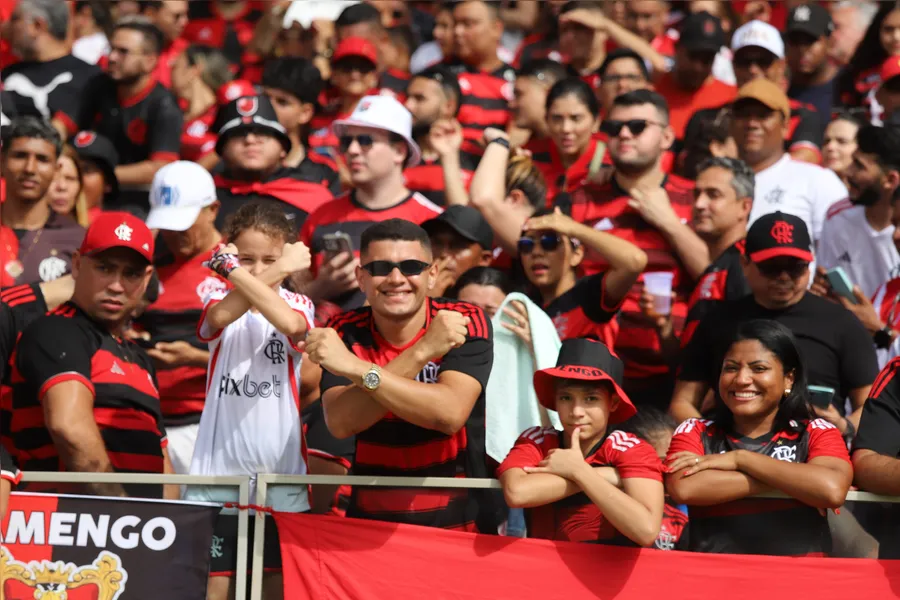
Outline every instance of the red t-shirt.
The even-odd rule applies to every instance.
[[[584,493],[579,493],[551,504],[526,509],[529,537],[561,541],[589,542],[623,537],[603,516],[599,509]],[[653,447],[633,435],[620,431],[613,431],[591,450],[584,461],[595,467],[610,466],[616,468],[621,479],[642,478],[662,482],[662,465]],[[536,466],[554,449],[560,448],[563,432],[550,428],[532,427],[522,433],[497,471],[497,478],[510,469]]]
[[[160,55],[154,73],[156,80],[167,88],[171,88],[171,73],[175,60],[184,50],[190,46],[190,42],[182,38],[178,38],[163,49]]]
[[[217,115],[218,107],[214,104],[204,113],[189,121],[185,119],[181,141],[181,159],[196,162],[206,155],[214,152],[217,139],[217,135],[212,131],[213,125]]]
[[[671,73],[663,73],[655,80],[655,90],[667,99],[670,115],[670,123],[675,133],[677,139],[683,139],[687,124],[694,112],[701,109],[718,107],[733,101],[736,95],[736,87],[725,83],[711,77],[698,91],[687,91],[678,85]]]

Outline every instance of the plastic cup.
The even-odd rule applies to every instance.
[[[662,316],[669,315],[671,311],[671,296],[674,274],[670,272],[651,272],[643,274],[643,280],[646,291],[653,296],[653,311]]]

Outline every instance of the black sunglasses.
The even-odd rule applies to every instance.
[[[527,255],[534,251],[535,247],[539,243],[542,249],[547,252],[555,251],[559,247],[561,240],[557,234],[549,233],[544,233],[538,240],[528,237],[523,237],[519,239],[517,246],[520,255]]]
[[[601,123],[601,131],[612,137],[618,137],[626,126],[633,136],[638,136],[650,125],[656,125],[663,126],[663,124],[658,122],[652,121],[645,119],[632,119],[627,121],[611,120],[606,120]]]
[[[764,69],[770,68],[777,58],[771,54],[742,54],[733,58],[733,66],[740,68],[749,68],[756,65]]]
[[[781,259],[775,258],[757,263],[757,267],[762,275],[767,278],[772,279],[776,278],[786,272],[791,279],[796,279],[803,275],[809,268],[808,263],[795,259],[788,258],[786,259]]]
[[[375,140],[371,134],[361,134],[356,136],[344,135],[339,137],[339,145],[342,152],[346,153],[354,141],[357,141],[362,150],[367,151],[373,145]]]
[[[410,259],[398,262],[379,260],[371,261],[361,267],[374,277],[385,277],[391,274],[394,269],[399,269],[401,274],[408,277],[419,275],[431,265],[422,261]]]

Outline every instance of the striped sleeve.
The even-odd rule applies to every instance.
[[[662,482],[662,465],[655,451],[651,445],[632,435],[621,431],[612,431],[604,442],[604,449],[611,465],[616,468],[622,479],[635,478],[651,479]]]

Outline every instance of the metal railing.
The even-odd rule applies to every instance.
[[[499,481],[492,479],[477,479],[426,477],[407,478],[403,477],[259,474],[256,479],[256,496],[254,504],[258,506],[266,506],[269,486],[328,485],[454,489],[502,489]],[[225,486],[239,488],[239,505],[248,506],[251,476],[213,476],[161,475],[65,473],[24,472],[22,482],[157,484]],[[251,560],[251,577],[250,600],[261,600],[262,594],[266,511],[257,511]],[[239,510],[237,561],[238,566],[246,564],[248,551],[248,510]],[[845,500],[855,502],[900,503],[900,497],[878,495],[857,491],[850,491]],[[246,568],[238,568],[236,574],[236,600],[246,600]],[[770,492],[757,496],[763,498],[788,498],[784,493]]]

